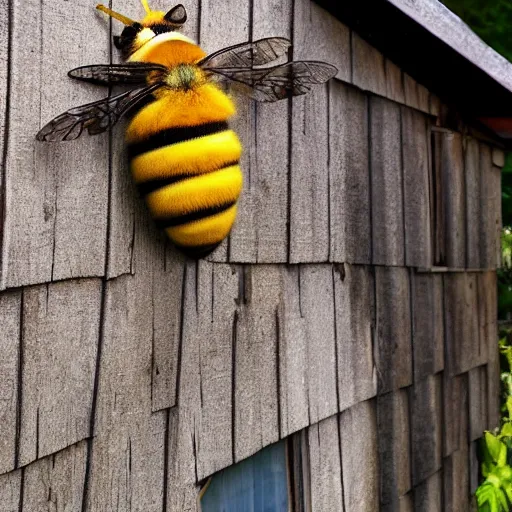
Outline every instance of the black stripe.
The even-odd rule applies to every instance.
[[[153,181],[142,182],[137,185],[138,190],[141,197],[144,197],[152,192],[164,187],[178,182],[191,177],[191,174],[180,174],[166,178],[151,180]]]
[[[147,139],[143,141],[128,145],[128,154],[130,159],[150,151],[173,144],[208,135],[214,134],[228,129],[228,123],[224,121],[220,122],[205,123],[200,125],[174,128],[169,128],[151,136]]]
[[[144,197],[150,193],[155,191],[168,185],[170,185],[186,179],[198,177],[206,175],[210,172],[214,172],[229,167],[234,166],[239,164],[239,160],[235,161],[227,162],[219,169],[199,174],[180,174],[163,178],[156,179],[139,183],[137,185],[138,190],[141,197]]]
[[[161,219],[155,219],[155,222],[158,228],[163,229],[182,225],[218,214],[225,211],[234,205],[237,201],[233,201],[219,206],[210,207],[201,209],[190,213]]]
[[[203,258],[207,256],[211,253],[219,246],[222,241],[216,243],[207,245],[191,246],[183,246],[175,243],[176,248],[191,259],[198,259]]]

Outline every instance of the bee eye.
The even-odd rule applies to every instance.
[[[169,22],[176,25],[183,25],[187,19],[187,15],[185,7],[183,5],[179,4],[172,9],[165,15],[164,19]]]
[[[124,29],[121,35],[122,40],[123,39],[131,39],[135,38],[138,32],[142,29],[142,25],[138,24],[133,24],[135,25],[128,26]]]
[[[143,29],[142,25],[138,23],[134,23],[134,24],[126,27],[122,32],[120,36],[114,36],[113,40],[116,48],[120,50],[124,50],[132,44],[136,37],[139,32]]]

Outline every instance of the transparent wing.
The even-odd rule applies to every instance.
[[[47,142],[55,142],[75,140],[86,130],[91,136],[104,132],[118,121],[124,114],[164,84],[158,83],[147,87],[136,89],[111,97],[72,109],[58,116],[41,129],[36,136],[36,140]]]
[[[265,102],[272,102],[291,97],[305,94],[310,91],[312,85],[324,83],[335,76],[338,71],[336,67],[323,62],[311,61],[295,61],[270,68],[256,69],[211,69],[210,71],[216,75],[222,80],[238,84],[238,88],[245,94],[258,101]]]
[[[248,42],[225,48],[218,51],[204,58],[198,65],[207,70],[214,68],[244,68],[268,64],[285,54],[292,43],[287,38],[273,37],[263,39],[253,42]]]
[[[129,84],[134,85],[141,85],[146,83],[149,77],[156,78],[167,73],[166,67],[158,64],[146,63],[131,63],[127,64],[119,64],[91,65],[79,67],[69,71],[68,76],[75,79],[101,85]]]

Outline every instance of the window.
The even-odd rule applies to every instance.
[[[298,434],[288,439],[265,448],[253,456],[214,475],[205,483],[200,492],[200,511],[205,512],[304,512],[305,508],[307,483],[307,465],[304,460],[303,453],[304,434]]]

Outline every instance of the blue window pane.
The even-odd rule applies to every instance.
[[[253,456],[213,476],[208,487],[201,500],[202,512],[288,512],[288,492],[285,442],[280,442],[264,449]]]

